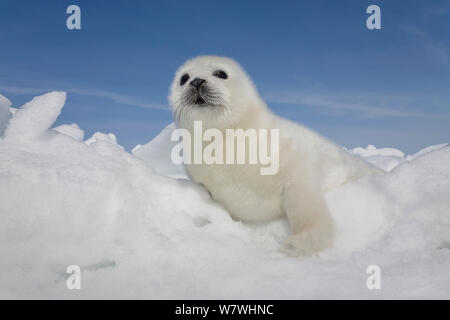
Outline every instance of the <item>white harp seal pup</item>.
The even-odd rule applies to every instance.
[[[333,246],[334,224],[324,198],[324,191],[365,175],[380,173],[378,169],[351,155],[341,148],[308,128],[279,117],[270,111],[245,72],[236,62],[229,58],[213,56],[200,56],[188,61],[177,70],[170,91],[169,100],[177,127],[186,129],[193,135],[194,121],[202,121],[203,129],[216,128],[223,132],[225,138],[225,129],[279,129],[279,171],[273,175],[260,175],[259,164],[184,164],[190,178],[206,187],[214,199],[223,205],[233,218],[246,222],[262,222],[286,215],[292,232],[282,247],[291,255],[309,256]]]

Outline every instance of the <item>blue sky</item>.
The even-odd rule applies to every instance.
[[[371,143],[379,147],[398,147],[409,154],[431,144],[450,142],[450,1],[208,1],[42,1],[2,0],[0,4],[0,93],[8,97],[16,108],[36,95],[53,90],[68,91],[67,101],[57,124],[76,122],[84,131],[87,137],[97,131],[116,133],[119,142],[129,150],[137,144],[146,143],[172,120],[167,104],[168,89],[175,70],[188,58],[202,54],[226,55],[236,59],[252,77],[261,94],[275,113],[304,124],[346,147],[364,146]],[[79,4],[82,14],[82,30],[66,29],[66,7],[71,4]],[[368,16],[364,11],[372,3],[381,7],[381,30],[367,30],[365,22]]]

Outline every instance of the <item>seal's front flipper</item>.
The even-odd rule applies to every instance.
[[[333,243],[334,229],[334,224],[326,204],[319,189],[314,182],[307,178],[308,176],[303,175],[302,179],[293,179],[285,188],[283,198],[283,206],[288,218],[293,234],[285,242],[284,249],[289,255],[298,256],[310,256],[320,251],[331,247]]]

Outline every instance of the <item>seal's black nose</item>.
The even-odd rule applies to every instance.
[[[198,90],[202,84],[206,82],[206,80],[198,78],[196,78],[190,82],[190,85],[194,87]]]

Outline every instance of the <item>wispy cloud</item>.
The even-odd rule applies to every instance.
[[[71,93],[84,96],[89,96],[96,97],[109,100],[116,103],[139,107],[164,110],[168,110],[167,106],[161,104],[157,104],[146,101],[140,98],[128,95],[120,94],[113,92],[101,90],[94,89],[78,88],[67,88],[69,89],[61,88],[41,88],[21,87],[0,85],[0,91],[6,93],[23,95],[21,94],[36,94],[34,95],[42,94],[46,92],[57,90],[62,90]]]
[[[0,90],[5,93],[16,94],[40,94],[45,92],[52,91],[50,90],[42,89],[22,87],[6,86],[0,85]]]
[[[264,95],[269,104],[275,103],[296,106],[315,108],[328,114],[341,114],[350,112],[361,117],[372,118],[390,117],[411,118],[450,118],[450,114],[440,114],[423,112],[416,110],[424,108],[414,108],[410,106],[413,101],[417,104],[417,99],[410,97],[405,97],[400,95],[366,94],[357,93],[353,94],[333,94],[310,93],[288,92],[272,92]],[[133,96],[120,94],[108,91],[93,89],[71,88],[63,90],[73,94],[96,97],[109,100],[115,103],[145,108],[164,110],[168,110],[167,106],[160,104],[155,104]],[[22,87],[0,85],[0,93],[5,93],[23,95],[25,94],[36,95],[59,89]],[[425,103],[422,98],[421,103]]]
[[[407,27],[406,30],[411,34],[416,37],[416,38],[421,44],[432,58],[441,63],[445,66],[450,68],[450,49],[447,44],[433,40],[431,36],[426,32],[416,27]]]
[[[450,118],[450,115],[446,115],[429,113],[419,111],[415,108],[404,106],[405,102],[410,102],[414,99],[398,96],[369,94],[365,95],[357,94],[338,95],[301,93],[295,92],[282,92],[278,93],[272,93],[267,95],[267,100],[271,103],[276,103],[314,108],[324,111],[331,111],[335,114],[339,114],[352,112],[352,113],[362,117],[373,118],[388,117],[413,118]],[[382,101],[383,106],[377,105],[377,101]]]

